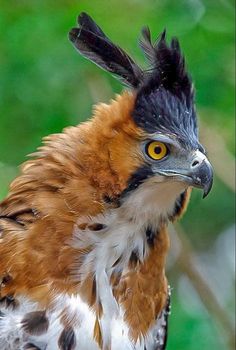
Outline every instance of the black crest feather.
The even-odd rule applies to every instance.
[[[69,34],[69,38],[77,50],[84,56],[102,68],[114,74],[122,79],[124,83],[132,87],[136,88],[141,84],[143,72],[139,67],[125,51],[113,43],[111,41],[97,25],[92,19],[92,18],[85,13],[81,13],[78,19],[79,27],[71,30]]]
[[[145,79],[138,91],[133,113],[133,117],[137,125],[144,129],[149,133],[158,132],[175,134],[178,139],[187,145],[195,148],[198,143],[198,135],[196,115],[194,107],[194,96],[191,79],[186,70],[184,57],[181,52],[179,43],[177,38],[173,38],[168,46],[166,39],[166,33],[165,29],[153,44],[152,42],[149,27],[145,27],[142,32],[143,37],[140,41],[140,45],[151,66],[145,73]]]
[[[152,44],[150,31],[148,27],[145,27],[142,31],[143,38],[140,41],[140,45],[144,53],[151,65],[151,69],[147,72],[148,77],[145,86],[146,90],[152,91],[161,86],[175,95],[181,98],[184,95],[188,103],[192,97],[192,83],[190,78],[185,69],[185,60],[181,53],[179,42],[177,38],[172,38],[170,45],[167,44],[166,39],[166,31],[164,30],[154,44]]]

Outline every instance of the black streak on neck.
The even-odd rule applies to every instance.
[[[158,234],[158,230],[156,230],[154,231],[149,225],[146,230],[146,234],[147,242],[149,246],[149,247],[153,247],[154,246],[154,242],[156,237]]]
[[[132,251],[132,253],[131,253],[129,261],[132,268],[135,268],[136,266],[140,261],[138,255],[136,251]]]
[[[106,204],[114,206],[116,208],[120,207],[121,203],[120,205],[120,197],[118,196],[112,197],[108,195],[104,195],[103,198],[105,204],[106,202]]]
[[[130,178],[128,182],[127,188],[121,193],[121,198],[124,198],[126,195],[135,190],[147,179],[152,176],[153,176],[153,172],[150,166],[149,165],[145,165],[137,169],[137,170]]]
[[[175,203],[175,206],[173,212],[169,217],[170,222],[171,221],[174,221],[176,218],[180,216],[182,211],[184,207],[187,196],[187,190],[184,191],[184,192],[180,194],[180,195],[177,199]]]

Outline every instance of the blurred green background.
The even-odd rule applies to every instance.
[[[234,185],[234,27],[234,0],[175,0],[149,0],[71,1],[67,0],[47,1],[28,0],[14,1],[0,0],[0,192],[0,199],[6,195],[9,182],[17,175],[19,164],[26,160],[26,155],[34,151],[40,145],[42,136],[60,131],[67,125],[75,125],[90,116],[92,105],[99,101],[108,102],[111,97],[122,90],[122,86],[112,77],[78,55],[67,39],[67,34],[71,27],[75,26],[77,15],[82,11],[86,11],[97,21],[112,40],[124,48],[143,65],[144,59],[137,45],[137,41],[142,25],[149,25],[154,37],[167,28],[168,38],[176,35],[179,39],[197,90],[196,102],[200,119],[200,136],[207,149],[215,169],[215,180],[214,187],[208,198],[202,201],[200,192],[194,191],[189,208],[181,223],[175,230],[188,239],[188,245],[181,250],[181,243],[173,232],[172,246],[168,263],[168,278],[173,289],[168,350],[233,349],[232,341],[233,335],[227,325],[234,323]],[[191,271],[191,265],[197,274],[197,278]],[[185,259],[185,248],[187,252],[189,257]]]

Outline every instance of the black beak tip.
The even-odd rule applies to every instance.
[[[204,189],[203,194],[202,198],[204,198],[202,199],[206,198],[209,193],[207,190],[207,193]]]
[[[207,196],[211,190],[213,185],[213,177],[212,177],[210,182],[206,185],[204,186],[203,191],[203,199],[207,197]]]

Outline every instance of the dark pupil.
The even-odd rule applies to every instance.
[[[156,146],[154,150],[154,151],[156,154],[160,154],[162,150],[160,146]]]

